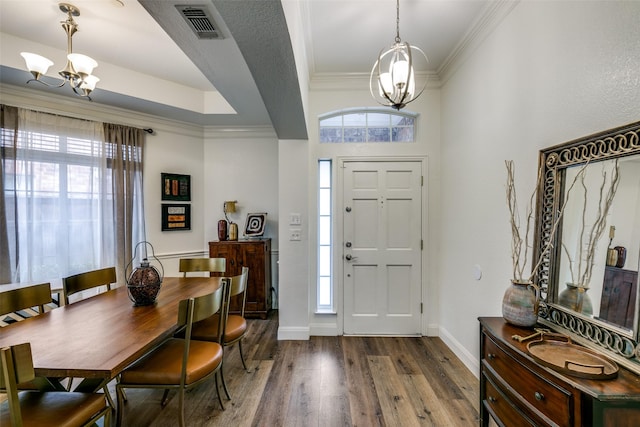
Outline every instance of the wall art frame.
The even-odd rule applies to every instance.
[[[191,230],[191,204],[162,204],[161,218],[162,231],[170,231]]]
[[[173,173],[163,173],[161,175],[161,201],[191,201],[191,190],[190,175],[177,174]]]

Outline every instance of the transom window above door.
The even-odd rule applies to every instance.
[[[325,114],[319,117],[319,139],[321,143],[354,143],[415,142],[415,123],[417,114],[408,112],[391,112],[386,109],[361,108],[357,109],[342,110]]]

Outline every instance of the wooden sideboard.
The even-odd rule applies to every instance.
[[[621,367],[617,378],[609,380],[591,380],[568,376],[538,364],[529,354],[526,347],[527,342],[521,343],[513,339],[512,335],[529,336],[534,330],[512,326],[499,317],[480,317],[480,406],[481,426],[488,426],[491,416],[498,425],[509,426],[602,426],[609,427],[640,426],[640,376]]]
[[[226,259],[226,269],[225,276],[239,275],[243,266],[249,267],[245,312],[245,317],[257,317],[265,319],[272,306],[271,289],[271,239],[257,239],[253,240],[227,241],[217,241],[209,242],[209,257],[218,257]],[[230,308],[231,312],[239,312],[241,308],[239,300],[232,299]],[[221,274],[212,273],[212,277]]]

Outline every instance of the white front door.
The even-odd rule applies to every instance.
[[[412,335],[421,333],[421,305],[422,301],[421,284],[422,210],[422,163],[418,161],[345,161],[343,173],[343,235],[344,333],[370,335]]]

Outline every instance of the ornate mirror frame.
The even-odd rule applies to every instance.
[[[540,287],[543,295],[540,305],[539,318],[540,323],[566,334],[574,341],[602,352],[622,365],[640,375],[640,346],[638,330],[639,315],[636,315],[636,327],[632,336],[626,331],[609,324],[569,310],[556,303],[559,290],[558,273],[562,238],[561,234],[562,224],[559,224],[557,233],[552,233],[552,228],[560,213],[565,187],[565,168],[575,166],[633,155],[640,155],[640,121],[541,150],[539,156],[539,166],[541,174],[537,196],[536,219],[536,229],[534,247],[534,260],[538,260],[542,252],[542,260],[534,279]],[[552,249],[544,254],[542,249],[552,243]]]

